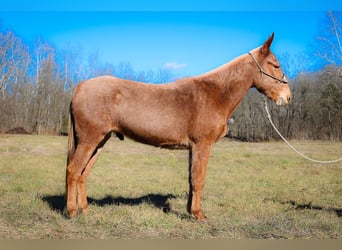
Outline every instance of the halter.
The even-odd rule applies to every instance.
[[[284,74],[283,74],[281,79],[270,74],[264,71],[261,66],[251,52],[248,52],[248,53],[252,58],[256,64],[258,68],[260,73],[265,75],[282,83],[287,84],[288,82],[288,81],[285,76]]]

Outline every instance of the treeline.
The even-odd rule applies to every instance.
[[[116,65],[102,62],[98,52],[85,53],[81,47],[69,45],[63,49],[58,49],[42,39],[38,39],[32,44],[25,43],[13,31],[0,30],[0,133],[5,133],[11,129],[21,127],[28,132],[34,134],[59,134],[67,132],[68,122],[68,109],[73,90],[78,82],[100,75],[109,74],[128,79],[145,82],[156,83],[170,82],[177,77],[169,70],[161,68],[157,71],[136,71],[129,62],[122,62]],[[291,77],[290,83],[293,94],[292,104],[287,107],[277,107],[269,101],[273,120],[280,130],[287,138],[296,139],[342,140],[342,67],[337,65],[342,65],[341,27],[342,13],[334,13],[328,12],[324,30],[332,31],[318,39],[311,58],[319,58],[324,61],[325,67],[310,73],[297,73]],[[243,100],[233,115],[234,123],[230,125],[231,136],[250,141],[257,140],[268,140],[278,138],[266,117],[261,96],[256,90],[251,90]],[[289,72],[293,72],[303,66],[294,64],[300,60],[294,60],[286,55],[281,60],[282,68]]]

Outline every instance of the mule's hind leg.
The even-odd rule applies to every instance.
[[[110,137],[110,134],[107,134],[105,137],[99,144],[94,151],[89,161],[83,171],[77,183],[77,188],[78,194],[77,199],[78,203],[78,207],[81,212],[85,214],[88,212],[88,205],[86,187],[86,181],[90,171],[94,165],[104,145]]]
[[[86,188],[86,184],[87,176],[88,176],[91,169],[95,163],[98,157],[101,150],[102,149],[96,149],[94,153],[89,161],[86,166],[77,182],[77,198],[78,208],[83,214],[87,214],[88,212],[88,205]]]
[[[86,144],[79,143],[72,157],[69,162],[67,167],[66,180],[66,192],[67,208],[67,212],[70,217],[73,217],[77,215],[77,184],[81,176],[84,169],[89,162],[94,151],[96,147]]]

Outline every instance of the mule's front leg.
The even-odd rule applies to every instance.
[[[190,150],[189,159],[189,184],[190,186],[188,202],[188,212],[192,214],[197,220],[202,220],[206,218],[203,212],[201,205],[201,194],[204,187],[205,176],[208,162],[211,150],[212,144],[194,144]]]

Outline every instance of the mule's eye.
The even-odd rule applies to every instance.
[[[274,65],[273,64],[274,68],[279,69],[281,67],[278,65]]]

